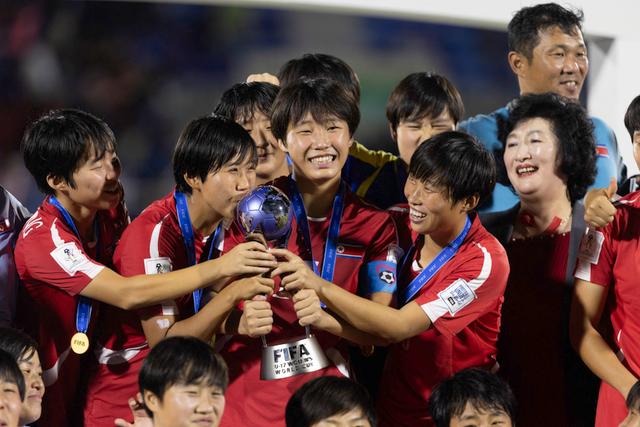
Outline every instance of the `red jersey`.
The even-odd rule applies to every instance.
[[[599,230],[591,230],[583,238],[579,251],[575,277],[609,289],[610,309],[610,318],[614,336],[604,338],[608,341],[615,343],[617,352],[623,363],[636,377],[640,377],[640,292],[637,285],[640,272],[638,261],[640,254],[640,191],[628,195],[621,199],[613,222]],[[627,413],[624,396],[603,381],[601,386],[596,417],[596,426],[617,426],[625,417]]]
[[[46,388],[40,425],[59,426],[75,425],[84,400],[82,375],[88,358],[74,353],[70,350],[70,339],[76,332],[76,307],[79,293],[101,272],[105,265],[110,265],[114,247],[129,218],[123,203],[112,211],[99,211],[96,218],[99,238],[97,242],[82,242],[58,210],[47,198],[24,226],[17,242],[15,253],[16,266],[21,281],[17,323],[36,339],[39,344],[39,353],[44,373],[43,377]],[[99,303],[95,300],[87,334],[91,338],[95,321],[98,315]]]
[[[538,236],[510,241],[505,245],[511,269],[502,310],[502,325],[498,345],[499,374],[510,384],[518,402],[518,427],[547,425],[559,426],[573,426],[592,425],[595,409],[597,381],[570,346],[568,327],[572,288],[566,282],[571,233]]]
[[[150,350],[139,318],[163,315],[174,315],[180,320],[194,315],[193,298],[191,293],[175,300],[168,301],[136,311],[126,311],[112,306],[104,305],[96,332],[97,338],[97,364],[93,365],[84,417],[86,426],[101,425],[112,425],[115,418],[131,419],[131,413],[126,401],[138,392],[138,374],[144,359]],[[158,274],[189,267],[186,251],[177,217],[175,201],[172,192],[163,198],[152,203],[134,220],[124,232],[115,252],[113,261],[117,271],[124,276],[131,276],[143,274]],[[206,239],[194,229],[194,239],[197,259],[201,258]]]
[[[284,417],[285,407],[290,397],[298,388],[311,379],[325,375],[345,376],[349,375],[347,344],[343,339],[322,331],[313,331],[331,364],[327,368],[315,372],[282,379],[266,381],[260,380],[261,340],[244,336],[227,336],[220,340],[221,354],[228,364],[230,383],[226,393],[226,405],[221,426],[272,427],[285,427]],[[387,213],[367,205],[347,190],[337,244],[336,262],[333,282],[353,293],[364,295],[387,290],[391,292],[395,289],[395,267],[397,260],[396,231],[392,220]],[[304,335],[304,329],[299,325],[291,300],[272,296],[270,301],[274,317],[273,330],[267,337],[268,344],[287,342]],[[320,271],[329,224],[329,218],[308,219],[312,243],[313,255]],[[304,244],[295,218],[287,248],[310,264],[312,257]],[[245,240],[242,232],[235,223],[227,233],[224,243],[224,252]],[[287,178],[275,180],[275,184],[288,194]]]
[[[413,301],[417,302],[431,321],[432,326],[418,335],[390,347],[380,387],[378,402],[378,412],[381,426],[432,426],[433,422],[427,410],[427,403],[434,386],[461,370],[472,367],[486,367],[490,369],[495,365],[496,347],[500,323],[500,311],[509,270],[509,265],[505,251],[498,241],[480,224],[479,219],[475,217],[467,235],[454,257],[448,261],[418,293]],[[416,250],[416,255],[403,271],[399,281],[399,292],[420,274],[421,268],[416,261],[420,250]]]

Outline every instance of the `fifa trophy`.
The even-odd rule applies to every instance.
[[[282,192],[274,186],[264,185],[256,188],[240,201],[237,208],[237,220],[245,233],[247,240],[253,240],[258,241],[268,247],[270,243],[278,247],[286,247],[290,233],[293,215],[289,198]],[[320,345],[307,326],[305,330],[305,336],[288,343],[268,345],[266,337],[262,336],[262,346],[261,379],[266,380],[285,378],[305,373],[312,372],[325,368],[329,363]],[[284,290],[280,290],[280,297],[285,296]]]

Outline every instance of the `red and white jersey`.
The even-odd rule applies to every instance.
[[[93,366],[88,392],[87,404],[85,408],[85,425],[113,424],[113,419],[119,417],[130,420],[131,415],[127,402],[128,398],[135,395],[138,389],[137,381],[142,362],[149,351],[145,335],[140,322],[140,318],[164,315],[173,315],[180,319],[188,318],[194,314],[192,293],[175,300],[171,300],[135,311],[128,311],[104,304],[96,332],[98,346],[96,352],[98,366]],[[173,192],[149,205],[125,230],[116,249],[113,260],[116,271],[126,277],[143,274],[159,274],[188,267],[188,259],[177,216],[175,202]],[[194,237],[197,260],[201,257],[206,239],[194,229]]]
[[[640,289],[637,284],[640,273],[640,265],[638,261],[640,256],[640,191],[628,195],[621,199],[613,222],[600,230],[590,230],[583,238],[579,250],[575,277],[609,289],[609,305],[613,335],[608,339],[618,347],[614,349],[623,360],[623,364],[637,377],[640,377]],[[600,393],[596,422],[596,426],[617,426],[626,415],[623,396],[612,388],[602,386]],[[613,406],[620,409],[612,412]]]
[[[331,363],[329,367],[315,372],[282,379],[267,381],[260,380],[261,340],[244,336],[222,337],[220,342],[221,352],[229,368],[230,385],[225,394],[226,404],[221,426],[271,427],[285,427],[284,417],[285,407],[291,395],[302,385],[313,378],[329,375],[348,376],[349,372],[346,342],[340,338],[322,331],[313,331]],[[336,262],[333,282],[353,293],[364,295],[381,291],[386,284],[395,290],[395,268],[398,256],[395,226],[388,213],[369,206],[351,192],[347,191],[337,244]],[[270,301],[274,315],[273,331],[266,337],[269,344],[289,342],[304,335],[304,329],[299,324],[290,299],[271,297]],[[308,220],[315,262],[321,266],[330,217]],[[311,255],[303,242],[300,232],[294,219],[287,248],[311,264]],[[245,240],[242,231],[235,223],[225,235],[224,253]],[[274,184],[288,194],[287,177],[276,180]],[[388,268],[392,276],[382,273],[381,267]]]
[[[105,265],[110,265],[116,243],[128,221],[128,215],[122,202],[114,211],[100,211],[97,215],[99,242],[82,242],[65,221],[62,215],[47,198],[24,226],[17,242],[15,253],[16,266],[21,281],[16,322],[38,341],[46,390],[43,406],[43,414],[39,422],[43,425],[71,425],[74,418],[78,416],[77,400],[85,397],[76,395],[81,388],[84,363],[89,358],[73,353],[70,349],[71,338],[76,332],[76,307],[79,293],[101,272]],[[91,337],[99,310],[99,303],[94,301],[92,314],[87,335]]]
[[[436,385],[460,370],[471,367],[486,367],[490,369],[495,365],[496,349],[500,323],[500,311],[509,271],[507,256],[502,246],[480,223],[476,215],[468,233],[455,256],[447,262],[419,292],[413,300],[418,303],[432,323],[431,327],[418,335],[390,347],[379,391],[378,410],[381,426],[429,426],[434,425],[427,410],[428,398]],[[421,272],[417,259],[418,249],[415,257],[400,275],[399,286],[400,292]]]

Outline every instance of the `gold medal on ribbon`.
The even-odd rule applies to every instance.
[[[79,354],[83,354],[88,350],[89,346],[89,339],[86,334],[81,332],[76,332],[78,333],[74,334],[71,340],[71,348],[74,353]]]

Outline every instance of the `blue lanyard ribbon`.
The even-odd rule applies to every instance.
[[[76,331],[86,334],[90,322],[92,310],[92,300],[79,294],[76,309]],[[73,231],[82,244],[82,240],[80,235],[70,214],[54,196],[50,196],[49,202],[58,209],[67,224]],[[95,251],[99,251],[99,229],[97,225],[97,220],[94,220],[94,230],[97,243]],[[96,252],[96,258],[99,256]]]
[[[424,268],[416,278],[414,278],[400,296],[400,301],[402,305],[408,303],[439,270],[456,254],[469,231],[472,223],[467,215],[465,226],[459,235],[445,247],[441,250],[439,254],[433,259],[429,265]],[[402,264],[402,269],[406,268],[406,264],[412,262],[416,246],[412,246],[408,252]]]
[[[293,177],[290,181],[292,205],[298,226],[304,243],[311,255],[313,272],[329,282],[333,282],[337,248],[337,241],[340,228],[340,222],[344,208],[345,190],[345,184],[341,181],[339,190],[334,199],[328,234],[324,254],[322,267],[320,273],[313,255],[312,244],[307,217],[302,198]]]
[[[196,257],[194,233],[190,218],[186,197],[184,193],[178,191],[174,191],[174,196],[178,220],[182,235],[188,262],[190,266],[196,265]],[[214,248],[216,245],[222,229],[222,220],[214,232],[212,238],[209,253],[207,259],[212,259]],[[194,313],[197,313],[200,309],[202,297],[203,289],[198,289],[193,292]]]

